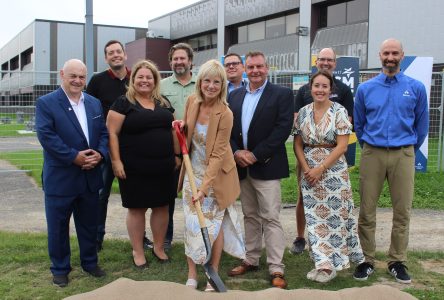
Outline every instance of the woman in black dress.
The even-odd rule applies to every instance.
[[[112,106],[108,115],[107,122],[110,137],[109,141],[111,158],[114,174],[118,178],[123,207],[128,208],[126,223],[133,250],[134,265],[142,269],[148,265],[144,254],[143,241],[145,226],[145,215],[148,208],[152,209],[150,223],[154,242],[153,253],[156,258],[163,262],[167,261],[168,257],[164,251],[163,247],[168,221],[168,205],[173,202],[176,196],[176,190],[174,172],[181,164],[179,157],[180,150],[175,136],[171,129],[171,124],[174,119],[173,114],[174,110],[168,100],[160,96],[160,75],[156,67],[152,62],[144,60],[137,63],[133,66],[127,93],[116,100]]]

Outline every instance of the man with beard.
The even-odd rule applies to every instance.
[[[333,76],[334,81],[334,85],[332,88],[332,92],[329,99],[340,104],[346,108],[350,121],[352,121],[353,111],[353,96],[350,88],[341,81],[337,79],[332,75],[336,67],[336,54],[332,48],[323,48],[318,54],[316,61],[316,66],[318,70],[325,70]],[[296,214],[297,236],[293,243],[293,244],[289,251],[293,254],[299,254],[303,253],[306,243],[304,236],[305,236],[305,230],[306,222],[304,212],[304,208],[302,200],[302,195],[299,191],[298,196],[298,200],[296,208]],[[313,99],[311,93],[310,85],[306,84],[299,89],[295,99],[294,107],[295,109],[295,120],[300,109],[306,105],[312,103]],[[298,182],[300,181],[301,173],[299,165],[297,167],[297,176]]]
[[[109,65],[109,69],[95,75],[91,79],[87,87],[87,93],[99,99],[103,109],[105,120],[108,114],[109,109],[116,99],[120,96],[126,94],[126,87],[129,81],[130,71],[125,65],[127,58],[123,44],[116,40],[110,40],[104,47],[105,62]],[[97,241],[97,250],[101,251],[103,247],[103,241],[105,233],[105,227],[108,202],[114,177],[112,166],[110,160],[106,160],[102,165],[102,174],[104,183],[104,187],[99,191],[99,211],[98,218]]]
[[[414,188],[414,174],[415,152],[425,140],[428,131],[429,117],[426,90],[422,83],[404,74],[400,69],[400,63],[404,56],[403,48],[400,41],[393,39],[387,39],[381,45],[379,55],[382,65],[382,73],[372,79],[360,84],[356,94],[354,110],[354,125],[357,137],[362,149],[360,172],[360,209],[358,230],[361,244],[365,257],[365,262],[357,266],[353,277],[358,280],[365,280],[374,272],[375,256],[375,247],[376,207],[385,180],[387,179],[393,208],[393,222],[390,247],[388,255],[388,271],[399,283],[410,283],[411,279],[406,270],[407,250],[409,235],[410,212],[412,204]]]
[[[170,76],[162,80],[160,85],[161,93],[164,96],[168,99],[175,110],[175,119],[182,120],[184,115],[184,109],[187,99],[195,90],[196,76],[191,72],[194,53],[190,45],[183,43],[178,43],[171,47],[168,56],[169,61],[173,74]],[[169,221],[165,241],[164,249],[166,250],[170,249],[173,237],[173,231],[174,227],[173,218],[175,205],[173,203],[169,208]],[[176,178],[178,181],[180,170],[177,170],[177,174]]]
[[[190,45],[183,43],[178,43],[171,47],[168,56],[169,61],[173,74],[165,79],[161,80],[161,94],[166,96],[175,110],[175,119],[183,119],[184,111],[184,107],[187,99],[194,91],[196,80],[196,76],[192,74],[192,63],[194,55],[193,50]]]

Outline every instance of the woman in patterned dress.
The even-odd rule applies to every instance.
[[[350,135],[352,126],[348,119],[346,109],[339,104],[329,100],[333,84],[333,78],[328,72],[321,70],[314,75],[310,81],[311,92],[314,102],[301,109],[295,122],[295,135],[294,144],[295,152],[303,174],[300,186],[302,193],[308,232],[308,237],[312,256],[316,267],[307,274],[308,279],[319,282],[328,282],[336,276],[336,271],[351,267],[349,262],[362,263],[364,259],[358,236],[356,219],[353,213],[353,203],[347,163],[344,154],[347,150],[349,133]]]
[[[202,264],[206,258],[206,252],[195,208],[193,201],[200,201],[206,224],[212,245],[211,265],[217,271],[219,266],[222,250],[238,258],[245,258],[245,249],[239,220],[233,204],[240,193],[240,188],[236,166],[229,142],[233,121],[233,115],[226,102],[227,88],[227,80],[224,69],[220,63],[215,60],[210,60],[201,66],[197,78],[195,93],[188,98],[185,109],[184,120],[179,122],[180,126],[186,130],[187,136],[187,145],[190,150],[190,158],[198,191],[197,198],[193,199],[190,184],[184,166],[181,171],[179,187],[183,186],[182,194],[185,219],[185,253],[187,257],[188,269],[188,279],[186,285],[197,289],[197,275],[196,264]],[[206,291],[212,291],[211,285],[207,284]]]

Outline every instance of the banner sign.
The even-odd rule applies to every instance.
[[[341,81],[351,89],[353,96],[355,96],[355,93],[359,84],[359,57],[354,57],[345,56],[337,58],[337,63],[335,71],[333,72],[333,76],[337,79]],[[345,155],[347,162],[349,166],[354,166],[356,157],[356,144],[357,140],[356,135],[353,131],[349,138],[349,143],[347,151]]]
[[[428,105],[430,106],[430,94],[432,74],[433,62],[433,57],[427,57],[405,56],[401,63],[401,69],[404,73],[406,75],[420,81],[424,84],[426,90],[427,96]],[[417,172],[427,172],[428,148],[428,134],[425,140],[416,153],[415,158],[415,168]]]

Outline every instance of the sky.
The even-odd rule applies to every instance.
[[[0,9],[2,12],[0,19],[0,48],[1,48],[31,23],[35,19],[55,20],[59,21],[80,22],[85,22],[85,14],[86,0],[0,0]],[[146,28],[149,20],[179,9],[199,1],[200,0],[93,0],[93,22],[97,24],[114,25]]]

